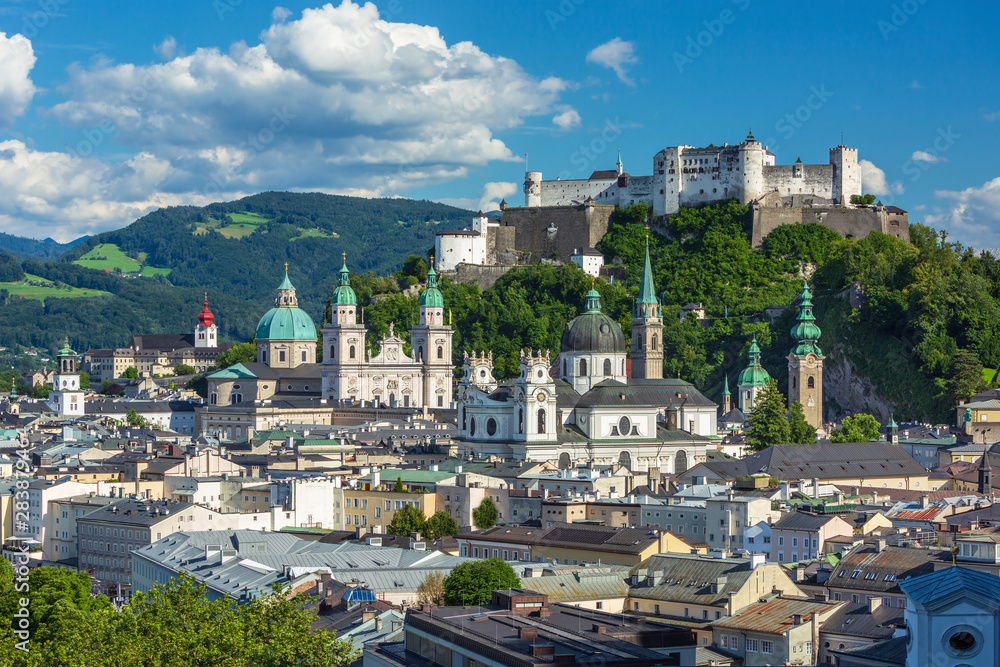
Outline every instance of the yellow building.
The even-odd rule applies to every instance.
[[[430,518],[437,510],[437,496],[433,493],[414,493],[357,489],[344,489],[344,529],[349,530],[361,527],[372,533],[386,533],[389,526],[397,511],[410,504],[424,513],[425,518]]]

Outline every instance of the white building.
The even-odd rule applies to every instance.
[[[78,355],[71,349],[67,338],[62,349],[57,354],[57,372],[53,375],[52,390],[49,394],[48,404],[60,417],[84,416],[84,394],[80,386],[80,378],[78,368]]]
[[[543,181],[541,172],[526,172],[524,185],[525,207],[565,206],[591,198],[598,204],[625,206],[641,202],[650,205],[658,216],[675,214],[681,206],[696,206],[736,199],[745,204],[773,193],[781,197],[805,196],[817,204],[847,205],[852,195],[861,195],[861,172],[856,149],[841,145],[830,149],[828,164],[805,165],[798,159],[794,165],[775,165],[775,156],[751,134],[738,145],[709,146],[702,148],[684,145],[665,148],[654,155],[651,176],[632,176],[624,171],[620,155],[615,170],[596,171],[587,179]]]
[[[491,231],[499,226],[499,222],[487,216],[480,210],[473,218],[471,227],[460,230],[445,230],[437,232],[435,236],[435,259],[434,266],[439,272],[455,271],[460,263],[479,265],[486,264],[488,245],[488,238]]]
[[[357,297],[350,283],[350,277],[345,258],[340,274],[340,282],[332,297],[332,322],[323,328],[322,397],[330,400],[375,401],[391,406],[444,408],[450,406],[452,391],[452,341],[454,333],[450,325],[446,323],[443,297],[437,286],[437,275],[432,265],[428,275],[428,283],[420,298],[420,323],[411,329],[410,345],[412,356],[406,354],[403,339],[395,335],[394,325],[390,324],[389,335],[379,341],[379,352],[373,356],[368,355],[365,344],[366,330],[364,324],[358,322]]]
[[[68,477],[57,480],[34,480],[29,483],[28,492],[28,517],[27,526],[19,528],[20,522],[14,522],[14,535],[35,541],[43,550],[43,558],[47,560],[57,560],[63,557],[60,550],[60,554],[55,554],[51,546],[51,533],[58,529],[61,536],[62,524],[55,524],[55,517],[50,510],[50,501],[85,495],[97,490],[97,486],[71,481]]]
[[[907,597],[905,617],[909,638],[906,645],[906,667],[942,664],[970,667],[992,667],[1000,663],[1000,647],[997,642],[1000,625],[1000,578],[980,571],[954,566],[925,575],[901,581],[899,585]]]
[[[574,251],[570,258],[572,262],[576,264],[587,274],[595,277],[599,277],[600,271],[604,264],[604,258],[603,254],[593,248],[579,248]]]

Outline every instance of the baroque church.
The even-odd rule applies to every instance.
[[[585,311],[566,325],[562,335],[558,357],[553,359],[549,351],[522,351],[519,377],[501,384],[494,379],[492,353],[465,354],[463,376],[458,389],[458,439],[462,455],[491,455],[534,461],[557,460],[562,468],[580,460],[600,465],[622,464],[637,472],[657,468],[665,472],[680,472],[705,459],[706,446],[716,434],[716,406],[686,381],[662,378],[662,314],[655,293],[647,243],[643,274],[632,320],[631,377],[626,374],[628,349],[621,325],[601,311],[600,294],[593,288],[586,295]]]

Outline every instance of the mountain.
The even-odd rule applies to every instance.
[[[345,253],[353,273],[392,274],[409,254],[425,255],[433,247],[436,230],[467,226],[472,214],[461,209],[425,201],[402,199],[369,199],[318,194],[266,192],[236,201],[200,207],[173,207],[151,212],[124,228],[87,238],[67,250],[67,243],[58,259],[43,255],[18,255],[25,273],[62,286],[106,292],[111,296],[71,298],[76,292],[54,289],[53,295],[67,298],[24,298],[13,287],[0,291],[0,345],[57,349],[66,335],[76,350],[125,345],[134,333],[187,332],[194,324],[206,293],[224,339],[247,341],[260,317],[271,306],[287,262],[290,277],[297,288],[300,305],[319,323]],[[53,244],[5,235],[18,248],[37,253]]]
[[[59,243],[49,237],[40,241],[36,239],[21,237],[5,233],[0,233],[0,250],[7,251],[20,259],[31,257],[40,258],[58,258],[89,237],[84,236],[69,243]]]

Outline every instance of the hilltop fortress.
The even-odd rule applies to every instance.
[[[759,247],[770,232],[783,225],[816,222],[848,238],[863,238],[875,230],[909,241],[907,213],[898,207],[852,205],[851,196],[862,195],[862,175],[857,149],[841,145],[829,149],[829,161],[825,164],[803,164],[800,158],[792,165],[775,165],[775,156],[749,132],[745,140],[735,145],[696,147],[685,145],[664,148],[653,156],[652,175],[635,177],[624,170],[620,153],[614,170],[596,170],[587,179],[543,180],[542,172],[530,171],[524,175],[524,207],[512,207],[502,202],[499,222],[478,212],[470,229],[438,232],[435,251],[439,270],[481,273],[490,267],[499,277],[505,267],[517,262],[566,261],[594,246],[607,231],[608,219],[616,206],[624,207],[642,202],[650,206],[661,221],[685,207],[698,207],[734,199],[753,209],[752,243]]]

